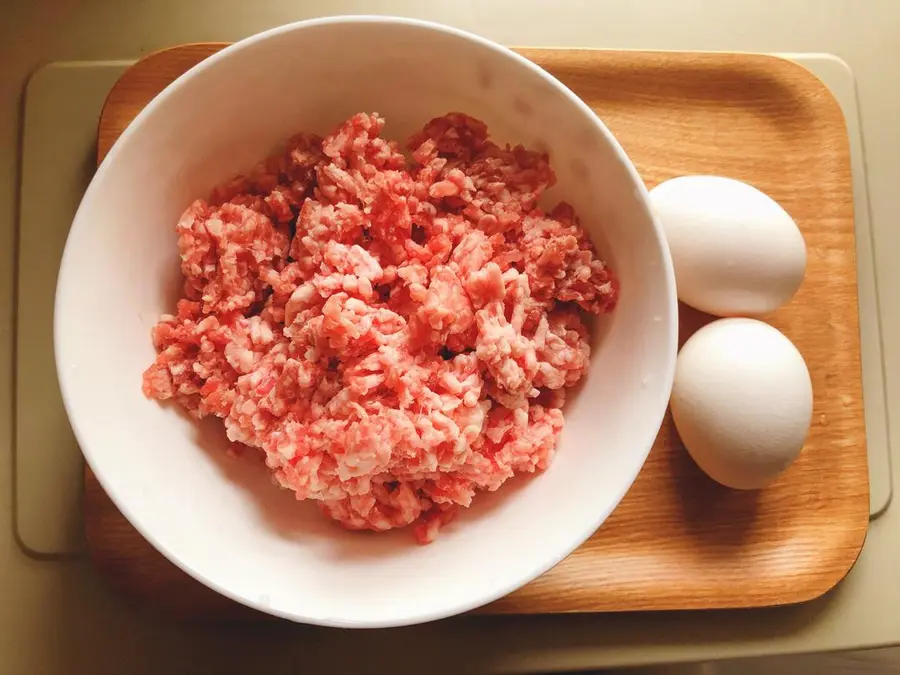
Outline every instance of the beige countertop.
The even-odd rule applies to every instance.
[[[900,3],[895,0],[780,0],[776,2],[704,0],[638,0],[634,2],[590,0],[334,0],[207,0],[7,0],[0,22],[0,311],[5,318],[0,324],[0,508],[7,523],[13,522],[11,433],[16,200],[22,91],[29,74],[46,61],[127,59],[180,42],[233,40],[278,24],[329,13],[394,13],[447,22],[511,45],[834,53],[846,60],[856,75],[865,148],[883,336],[889,423],[894,432],[894,467],[900,464],[900,306],[893,299],[900,289],[900,268],[889,256],[898,243],[896,185],[900,172],[900,89],[897,76],[900,65]],[[9,526],[0,530],[0,576],[5,600],[0,608],[0,671],[7,673],[293,672],[305,666],[309,671],[362,672],[366,670],[457,672],[531,672],[900,644],[900,509],[894,506],[872,523],[864,553],[846,581],[827,597],[800,607],[740,612],[458,619],[406,629],[362,632],[327,630],[282,623],[247,626],[185,625],[146,615],[107,591],[85,560],[44,561],[23,555]]]

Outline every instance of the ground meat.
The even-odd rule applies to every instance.
[[[429,121],[407,144],[413,158],[408,162],[396,143],[381,138],[384,120],[375,114],[356,114],[325,138],[303,133],[291,139],[284,150],[189,206],[176,226],[185,284],[175,315],[164,315],[151,333],[158,355],[143,377],[143,392],[152,399],[175,401],[197,417],[221,417],[233,448],[257,448],[278,484],[302,499],[317,500],[325,514],[350,529],[382,531],[411,525],[417,540],[427,542],[481,491],[494,491],[517,473],[543,471],[551,462],[562,425],[565,391],[586,373],[590,352],[583,314],[612,311],[618,294],[615,278],[597,254],[570,206],[561,204],[547,214],[537,201],[555,179],[546,154],[495,145],[482,122],[458,112]]]
[[[199,199],[183,214],[176,227],[179,237],[178,244],[182,262],[181,266],[185,279],[185,293],[188,299],[200,302],[204,313],[220,313],[247,309],[262,299],[268,275],[281,269],[287,256],[289,241],[289,235],[286,228],[276,227],[266,215],[245,206],[229,203],[214,208]]]

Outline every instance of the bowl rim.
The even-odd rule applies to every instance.
[[[228,598],[258,611],[296,622],[339,628],[385,628],[419,624],[461,614],[488,604],[522,587],[554,567],[585,542],[606,520],[631,488],[646,460],[663,421],[674,379],[678,336],[678,309],[673,265],[662,226],[650,206],[648,191],[632,162],[610,130],[589,106],[554,76],[511,49],[482,36],[438,22],[390,15],[353,14],[321,17],[288,23],[248,36],[229,45],[195,65],[174,80],[139,112],[115,142],[99,166],[82,198],[71,225],[60,264],[54,302],[54,353],[61,396],[73,432],[86,461],[102,488],[129,523],[158,551],[169,561],[199,582]],[[75,233],[88,226],[84,214],[104,176],[115,162],[123,147],[149,117],[179,88],[198,73],[256,44],[277,36],[317,26],[348,23],[367,24],[390,23],[447,34],[475,43],[531,71],[560,91],[575,108],[590,118],[632,181],[639,204],[652,227],[655,240],[660,249],[665,285],[666,304],[672,320],[663,327],[668,331],[666,368],[659,376],[661,399],[649,425],[640,452],[635,452],[635,467],[629,479],[607,509],[598,512],[587,529],[572,538],[570,545],[541,560],[526,573],[497,584],[491,592],[435,608],[428,607],[402,617],[385,620],[324,617],[271,607],[255,598],[237,593],[211,579],[182,560],[178,553],[162,545],[129,510],[127,497],[110,488],[110,483],[91,449],[90,441],[80,427],[75,411],[75,392],[66,370],[59,367],[66,352],[66,337],[62,332],[61,289],[70,265],[70,244]]]

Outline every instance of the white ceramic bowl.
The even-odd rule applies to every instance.
[[[651,216],[643,183],[613,136],[582,101],[545,72],[507,49],[475,36],[427,22],[380,17],[340,17],[297,23],[259,34],[225,49],[182,76],[141,112],[108,154],[85,195],[70,231],[59,277],[55,321],[56,359],[65,406],[85,457],[107,493],[136,528],[169,559],[208,586],[246,605],[296,621],[345,627],[382,627],[428,621],[469,610],[507,594],[550,569],[589,537],[619,503],[641,469],[663,418],[672,382],[676,351],[676,296],[671,262],[661,229]],[[485,120],[496,138],[548,149],[560,182],[552,198],[570,201],[622,282],[619,307],[594,333],[591,369],[579,394],[569,403],[558,453],[552,468],[534,479],[513,480],[496,493],[483,495],[430,546],[418,546],[407,531],[377,535],[345,532],[320,515],[317,509],[274,487],[259,462],[227,457],[219,421],[198,425],[171,408],[146,399],[141,392],[141,373],[155,359],[149,331],[161,313],[172,310],[181,285],[174,224],[185,206],[220,181],[248,168],[298,130],[325,132],[354,112],[375,110],[387,117],[386,135],[400,139],[432,117],[457,109]]]

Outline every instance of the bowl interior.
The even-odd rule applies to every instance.
[[[59,279],[56,313],[57,360],[64,399],[82,449],[107,492],[142,533],[177,564],[226,595],[275,614],[313,623],[352,626],[386,626],[440,618],[493,600],[545,571],[583,541],[617,504],[634,479],[658,430],[669,393],[676,349],[674,285],[667,250],[647,208],[636,174],[606,131],[580,102],[539,70],[487,42],[454,31],[416,22],[369,18],[320,21],[284,27],[233,46],[190,72],[149,106],[117,143],[92,182],[72,227]],[[549,149],[559,182],[551,198],[570,201],[622,282],[619,308],[595,328],[590,373],[566,410],[566,424],[554,465],[542,476],[511,481],[497,493],[483,495],[430,546],[416,546],[408,532],[374,535],[345,532],[273,485],[258,458],[226,456],[224,431],[216,420],[197,425],[174,409],[144,399],[140,386],[142,372],[155,358],[149,331],[161,313],[173,310],[180,284],[174,223],[184,208],[218,182],[248,168],[299,130],[325,132],[356,111],[377,111],[387,118],[386,135],[402,140],[430,118],[457,109],[485,120],[496,138]]]

